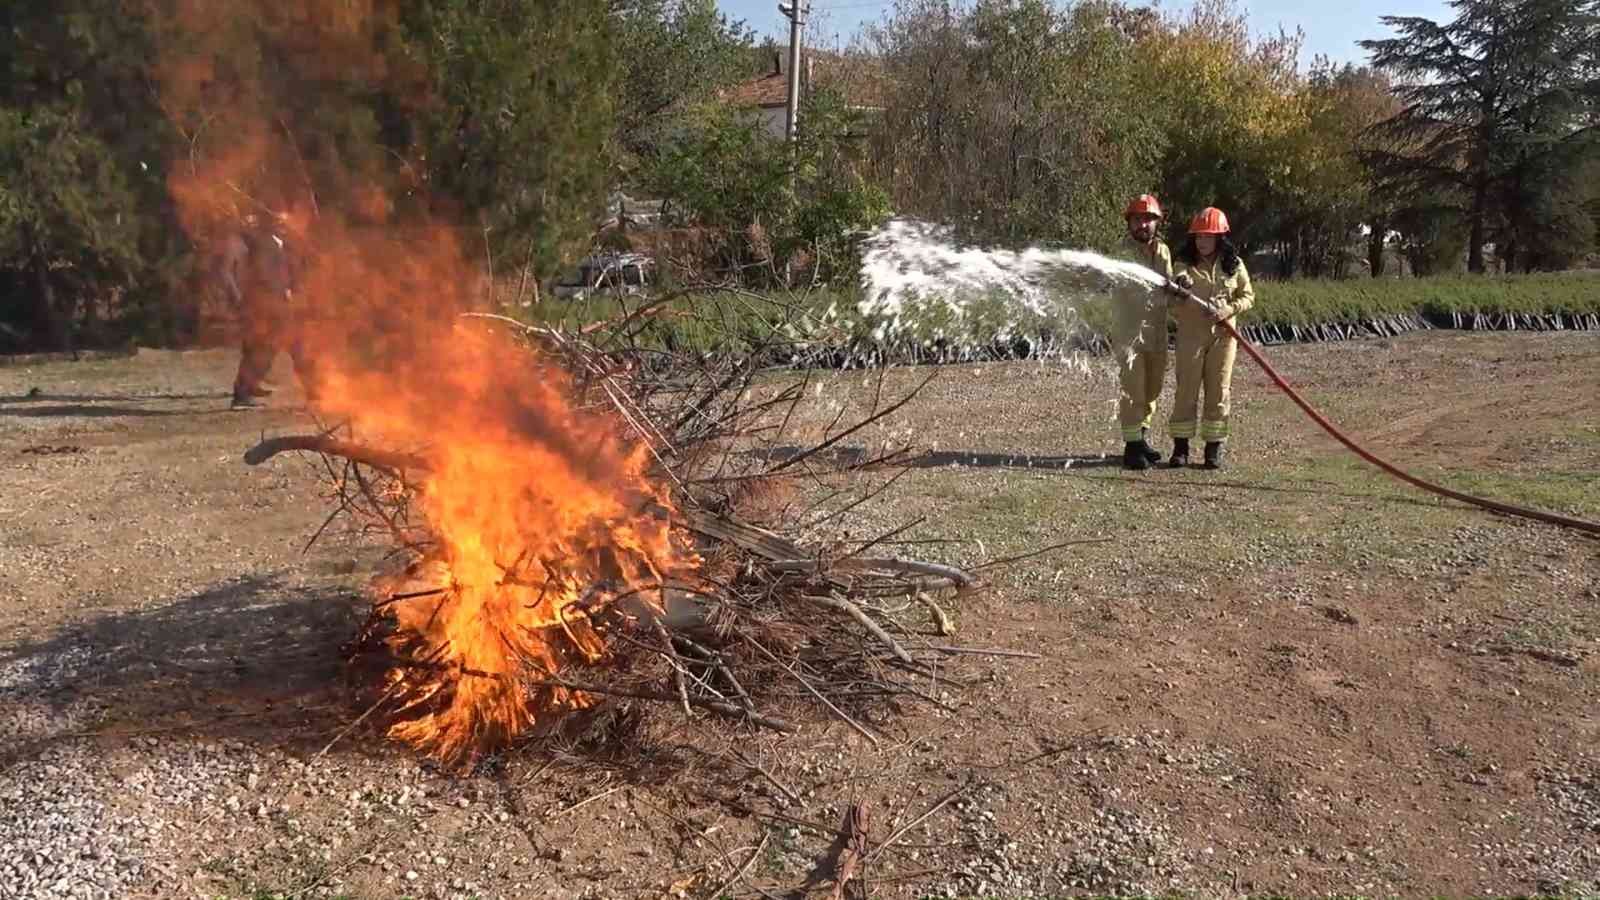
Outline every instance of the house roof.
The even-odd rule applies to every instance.
[[[758,78],[741,83],[724,91],[721,98],[726,102],[736,106],[769,108],[787,106],[787,76],[777,72],[771,72]]]
[[[807,51],[802,72],[802,90],[809,90],[812,82],[842,91],[847,102],[856,106],[881,107],[885,93],[882,71],[875,61],[863,58],[816,51]],[[768,109],[785,107],[787,102],[787,84],[786,63],[781,54],[774,54],[773,64],[768,72],[724,90],[719,94],[723,101],[732,105]]]

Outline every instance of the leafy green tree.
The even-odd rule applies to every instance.
[[[889,90],[884,131],[893,139],[882,161],[897,207],[909,213],[953,223],[976,238],[1011,243],[1058,241],[1078,245],[1108,246],[1119,238],[1122,206],[1131,195],[1150,188],[1152,171],[1166,146],[1161,126],[1141,107],[1145,100],[1133,37],[1122,6],[1090,2],[1066,9],[1040,0],[988,0],[968,9],[935,0],[903,0],[871,40],[884,62]]]
[[[425,103],[407,109],[405,96],[393,102],[409,113],[416,144],[404,148],[427,187],[455,205],[469,228],[486,235],[494,257],[529,264],[537,275],[552,275],[563,258],[589,239],[613,174],[611,150],[616,116],[617,58],[613,23],[600,0],[408,0],[402,18],[407,55],[422,65]],[[485,239],[475,233],[469,246]]]
[[[860,122],[838,94],[822,88],[807,95],[802,107],[801,128],[794,144],[775,139],[749,111],[711,102],[697,108],[654,161],[644,184],[669,202],[668,209],[680,220],[703,228],[718,237],[718,267],[754,283],[789,284],[798,279],[825,281],[847,266],[849,239],[854,232],[879,224],[888,214],[888,196],[861,175]]]
[[[1184,17],[1165,22],[1139,42],[1138,53],[1146,62],[1141,112],[1161,122],[1169,138],[1159,167],[1161,194],[1180,223],[1204,206],[1219,206],[1229,213],[1239,240],[1248,247],[1268,243],[1273,235],[1293,230],[1292,204],[1284,199],[1293,192],[1297,151],[1315,150],[1303,139],[1311,130],[1297,71],[1299,36],[1281,35],[1260,41],[1253,40],[1244,14],[1228,0],[1201,0]]]
[[[1364,256],[1369,270],[1380,275],[1383,269],[1383,238],[1389,226],[1381,195],[1361,155],[1360,139],[1367,128],[1391,114],[1393,105],[1386,80],[1370,69],[1334,65],[1319,57],[1296,90],[1296,126],[1282,140],[1287,168],[1271,189],[1272,204],[1278,211],[1270,238],[1277,247],[1283,276],[1342,277]],[[1368,226],[1368,245],[1362,254],[1357,248],[1363,224]]]
[[[743,23],[731,21],[719,13],[714,0],[613,0],[612,13],[617,37],[617,61],[622,71],[618,81],[615,124],[618,144],[631,158],[648,157],[655,152],[674,126],[692,107],[750,74],[753,35]]]
[[[11,3],[0,7],[0,293],[0,324],[13,345],[64,349],[81,339],[102,340],[110,334],[109,317],[120,317],[117,327],[156,332],[176,327],[180,309],[166,301],[182,273],[181,244],[165,192],[164,173],[170,132],[148,89],[145,75],[152,52],[144,15],[116,0],[67,0],[54,4]]]
[[[1600,92],[1596,61],[1600,48],[1600,4],[1592,0],[1457,0],[1457,17],[1447,24],[1420,17],[1387,17],[1383,20],[1398,32],[1397,38],[1363,42],[1375,65],[1403,80],[1397,91],[1404,108],[1378,127],[1399,148],[1378,153],[1377,162],[1389,188],[1413,195],[1456,195],[1468,226],[1468,270],[1486,272],[1485,246],[1497,216],[1507,218],[1514,247],[1522,243],[1529,230],[1525,214],[1513,208],[1544,179],[1568,169],[1593,150],[1595,127],[1586,117]]]

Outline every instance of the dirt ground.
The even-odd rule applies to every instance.
[[[311,461],[285,458],[252,470],[239,457],[259,436],[304,428],[290,396],[271,412],[228,412],[229,354],[143,352],[131,359],[0,370],[0,897],[677,897],[787,895],[823,854],[847,802],[866,801],[879,840],[968,785],[870,865],[871,896],[1262,895],[1571,894],[1600,889],[1600,541],[1441,502],[1378,476],[1322,435],[1244,359],[1236,373],[1236,434],[1227,471],[1124,472],[1100,456],[1116,450],[1110,374],[1030,363],[949,367],[899,416],[856,446],[910,436],[935,454],[848,522],[859,538],[926,516],[901,536],[906,553],[973,566],[1070,539],[1110,539],[987,570],[989,590],[953,609],[962,645],[1037,651],[1042,658],[962,657],[934,690],[955,712],[919,705],[877,722],[878,747],[823,717],[792,738],[730,732],[729,746],[803,799],[792,803],[750,766],[667,742],[614,759],[519,748],[462,777],[378,739],[360,716],[339,649],[361,616],[360,590],[379,550],[338,536],[302,551],[328,512]],[[1460,488],[1600,520],[1600,337],[1579,334],[1435,335],[1268,351],[1310,398],[1382,455]],[[850,372],[824,377],[826,402],[860,402],[871,378]],[[894,372],[887,387],[903,391],[929,370]]]

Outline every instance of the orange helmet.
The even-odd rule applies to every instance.
[[[1164,214],[1155,196],[1148,194],[1143,194],[1131,200],[1125,211],[1124,218],[1130,218],[1137,215],[1152,215],[1159,219],[1164,218]]]
[[[1231,229],[1226,215],[1220,209],[1213,207],[1207,207],[1197,214],[1190,223],[1188,230],[1190,234],[1207,234],[1218,235],[1230,233]]]

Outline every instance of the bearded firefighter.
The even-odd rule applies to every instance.
[[[1237,350],[1237,340],[1219,323],[1230,322],[1253,305],[1254,293],[1248,272],[1230,236],[1228,217],[1219,209],[1209,206],[1191,220],[1185,245],[1179,251],[1180,270],[1174,280],[1207,304],[1183,303],[1177,306],[1176,395],[1168,429],[1175,440],[1170,466],[1177,469],[1189,464],[1190,442],[1197,436],[1204,441],[1204,468],[1221,469],[1223,447],[1230,434],[1231,374]]]
[[[1164,294],[1131,286],[1118,289],[1115,300],[1112,339],[1120,377],[1119,424],[1125,445],[1123,465],[1126,469],[1145,470],[1162,458],[1148,443],[1148,434],[1165,376],[1168,354],[1167,300]],[[1157,228],[1164,216],[1156,197],[1146,193],[1131,200],[1124,213],[1128,231],[1123,253],[1165,278],[1172,278],[1172,259],[1168,246],[1157,236]]]
[[[232,409],[255,409],[264,406],[263,398],[275,390],[265,381],[279,352],[288,352],[309,395],[311,389],[309,361],[295,327],[293,308],[295,301],[295,271],[287,241],[295,234],[290,216],[280,213],[264,223],[252,215],[245,217],[243,231],[234,237],[225,253],[223,275],[224,285],[241,313],[243,335],[240,361],[234,385]]]

